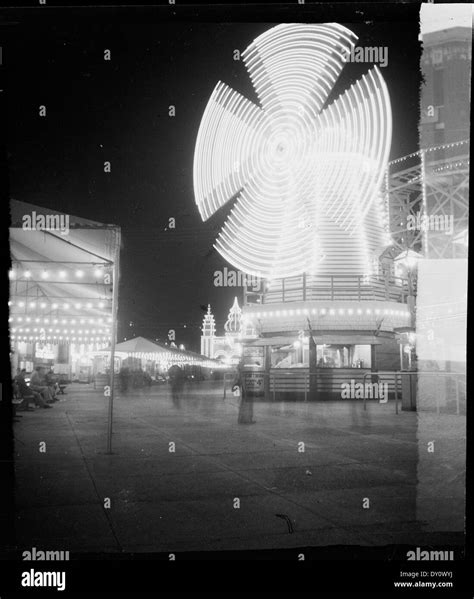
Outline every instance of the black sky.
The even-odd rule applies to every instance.
[[[193,199],[192,166],[195,139],[203,110],[216,83],[220,79],[255,102],[256,98],[243,63],[233,60],[233,49],[243,50],[252,40],[275,23],[209,23],[175,22],[139,24],[123,21],[113,24],[102,17],[65,24],[21,22],[7,29],[3,56],[7,74],[7,149],[11,198],[123,227],[119,313],[119,339],[139,335],[163,339],[171,327],[177,331],[177,342],[198,350],[203,305],[212,304],[220,328],[237,290],[213,287],[214,272],[227,264],[211,248],[224,216],[202,223]],[[359,36],[359,45],[388,46],[389,64],[382,72],[388,85],[393,109],[394,129],[391,158],[402,156],[417,149],[419,78],[418,22],[413,19],[404,22],[344,23]],[[335,90],[335,97],[366,72],[371,65],[347,65]],[[38,117],[38,105],[47,105],[47,118]],[[113,165],[111,174],[103,173],[103,164],[107,159]],[[165,230],[170,217],[176,218],[175,230]],[[105,48],[111,49],[112,61],[102,60]],[[168,117],[168,105],[176,105],[176,117]]]

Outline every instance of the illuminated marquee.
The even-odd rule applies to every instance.
[[[244,272],[264,278],[274,278],[329,271],[333,274],[343,270],[352,274],[369,274],[374,256],[391,243],[385,206],[379,193],[389,152],[391,136],[391,110],[387,88],[378,68],[373,68],[327,107],[327,101],[357,39],[349,29],[337,24],[308,25],[302,24],[283,24],[270,29],[255,40],[242,55],[259,100],[259,107],[220,81],[216,86],[204,111],[197,138],[194,159],[194,182],[195,200],[203,220],[207,220],[233,198],[237,199],[215,243],[215,247],[228,262]]]

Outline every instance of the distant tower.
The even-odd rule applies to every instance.
[[[420,148],[425,151],[423,155],[424,181],[424,214],[433,219],[433,223],[422,236],[424,257],[432,259],[467,258],[468,248],[469,208],[469,147],[470,125],[470,96],[472,53],[472,29],[468,27],[453,27],[422,35],[423,47],[421,66],[424,83],[421,92],[421,103]],[[450,221],[450,229],[448,235],[437,223]]]
[[[421,63],[424,84],[422,88],[421,101],[422,116],[420,130],[420,145],[422,149],[435,147],[439,148],[426,157],[434,161],[460,156],[461,151],[460,146],[438,147],[469,139],[470,131],[470,88],[472,53],[472,31],[470,27],[452,27],[447,29],[424,34],[422,38],[423,44],[423,52]],[[468,151],[467,144],[462,150]]]
[[[208,306],[208,310],[203,320],[202,328],[201,345],[201,354],[213,359],[214,353],[215,331],[215,320],[211,310],[210,303]]]
[[[229,311],[228,317],[224,327],[226,335],[232,337],[237,337],[242,331],[242,311],[238,303],[237,297],[235,297],[233,304]]]

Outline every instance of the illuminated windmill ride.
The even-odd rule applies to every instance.
[[[215,243],[215,248],[228,262],[245,273],[269,279],[295,276],[302,273],[332,275],[341,274],[370,275],[374,257],[390,244],[386,209],[380,192],[391,141],[391,111],[387,88],[376,66],[332,102],[331,97],[337,80],[358,38],[349,29],[337,24],[283,24],[272,28],[259,37],[241,54],[260,102],[258,106],[222,82],[217,83],[204,112],[197,137],[194,159],[194,182],[195,200],[203,220],[207,220],[235,197],[235,203]]]
[[[249,45],[242,57],[258,98],[257,105],[222,82],[218,82],[204,111],[197,136],[194,158],[194,197],[203,221],[211,218],[225,206],[231,209],[213,246],[225,260],[244,273],[264,279],[263,291],[245,291],[242,313],[243,360],[255,392],[269,399],[290,393],[297,397],[340,397],[341,371],[328,377],[331,368],[351,369],[347,375],[358,378],[374,368],[398,368],[399,354],[396,331],[411,324],[404,283],[387,279],[381,259],[392,242],[389,231],[387,194],[382,193],[391,142],[392,120],[388,89],[376,65],[339,95],[334,89],[343,68],[350,69],[349,60],[358,38],[344,26],[333,24],[282,24],[267,30]]]

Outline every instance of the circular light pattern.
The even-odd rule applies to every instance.
[[[337,272],[344,263],[355,274],[364,274],[370,270],[371,254],[386,246],[387,238],[384,222],[385,205],[379,193],[388,157],[391,135],[391,111],[387,88],[377,67],[372,69],[326,108],[326,103],[357,39],[349,29],[337,24],[284,24],[273,28],[258,37],[245,51],[242,56],[259,99],[259,107],[221,82],[217,84],[204,111],[197,138],[194,157],[194,182],[195,200],[203,220],[207,220],[231,199],[239,195],[216,241],[215,247],[226,260],[244,272],[265,278],[294,276],[303,272],[316,273],[326,269]]]

